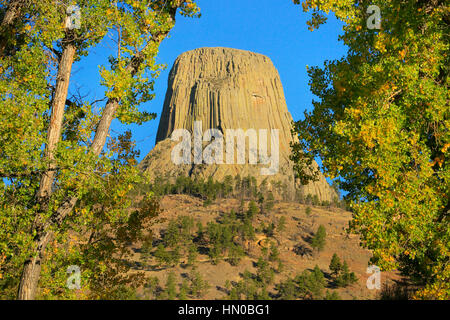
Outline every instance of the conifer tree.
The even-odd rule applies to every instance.
[[[165,286],[165,294],[168,300],[175,300],[177,296],[176,287],[176,277],[174,272],[172,270],[168,275],[168,277]]]
[[[342,267],[340,259],[337,255],[338,254],[334,253],[330,262],[329,268],[334,276],[336,278],[340,271],[341,271]]]
[[[311,245],[313,248],[314,249],[318,251],[322,251],[324,249],[326,242],[326,231],[324,226],[322,225],[320,225],[317,231],[311,240]]]

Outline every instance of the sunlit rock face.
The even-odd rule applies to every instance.
[[[254,176],[259,183],[267,179],[268,187],[275,191],[286,193],[292,198],[296,193],[317,195],[320,201],[332,201],[336,195],[323,176],[306,186],[302,186],[296,181],[289,158],[290,152],[290,143],[297,140],[291,135],[292,117],[287,108],[282,85],[278,72],[269,58],[263,55],[246,51],[227,48],[202,48],[180,54],[170,72],[167,91],[156,139],[156,146],[138,166],[152,177],[161,176],[171,179],[184,175],[205,179],[210,177],[221,182],[227,175]],[[237,157],[233,157],[233,163],[227,162],[226,153],[227,133],[240,128],[246,133],[254,130],[257,137],[257,153],[260,151],[261,132],[266,132],[268,158],[272,155],[272,140],[275,136],[273,129],[278,130],[278,138],[273,142],[277,144],[279,156],[269,162],[267,157],[263,159],[249,149],[250,139],[246,139],[245,156],[245,163],[237,163]],[[208,164],[199,162],[194,150],[194,135],[200,133],[200,137],[207,129],[217,129],[223,137],[223,164]],[[191,164],[175,164],[172,155],[173,148],[180,142],[171,140],[172,134],[179,129],[185,129],[192,134]],[[202,142],[202,151],[213,141],[217,143],[216,139],[207,139]],[[277,161],[276,170],[260,170],[264,168],[273,168],[273,161]],[[249,161],[251,154],[258,158],[257,163]]]

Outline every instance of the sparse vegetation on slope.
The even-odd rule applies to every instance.
[[[205,290],[199,298],[218,299],[323,299],[353,298],[361,295],[375,297],[374,293],[367,290],[364,283],[355,282],[360,275],[365,273],[369,254],[358,247],[358,239],[349,239],[343,231],[349,218],[349,213],[338,209],[334,212],[314,207],[309,217],[306,213],[306,207],[299,204],[275,201],[271,216],[262,214],[258,204],[250,200],[225,199],[213,201],[206,209],[199,198],[182,195],[169,195],[162,198],[163,212],[152,230],[154,236],[149,258],[137,268],[144,271],[151,277],[158,276],[160,284],[166,284],[168,273],[175,272],[177,281],[177,299],[192,299],[196,298],[191,289],[194,269],[207,283],[209,290]],[[341,256],[353,252],[352,270],[358,267],[359,275],[350,271],[350,264],[346,261],[347,267],[339,260],[336,268],[332,268],[330,262],[334,251]],[[140,292],[142,297],[156,299],[164,298],[165,285],[153,285]],[[310,234],[319,234],[319,239],[323,239],[322,233],[330,239],[319,254],[313,254],[314,249],[311,242]],[[168,262],[161,263],[157,249],[168,253],[179,252],[176,261],[168,258]],[[296,245],[300,245],[305,249],[301,254],[296,251]],[[149,254],[140,250],[139,256]],[[273,230],[267,233],[268,226],[272,226]],[[189,207],[188,211],[180,213],[185,207]],[[327,228],[325,233],[316,231],[323,229]],[[361,262],[355,265],[354,259]]]

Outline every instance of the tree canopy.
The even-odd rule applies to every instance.
[[[348,48],[348,54],[340,60],[326,61],[323,67],[308,68],[311,91],[318,98],[313,102],[314,110],[305,113],[305,119],[294,123],[301,142],[293,147],[293,157],[300,175],[306,175],[308,163],[314,157],[321,157],[326,176],[338,180],[341,188],[347,192],[346,196],[352,203],[353,218],[350,229],[360,233],[363,245],[373,251],[372,262],[385,270],[398,269],[422,286],[416,298],[450,299],[450,230],[449,226],[450,190],[449,152],[450,146],[449,93],[449,9],[446,1],[390,1],[294,0],[297,4],[301,3],[304,11],[312,12],[312,18],[308,24],[313,30],[326,21],[325,13],[331,12],[345,24],[340,39]],[[379,6],[381,14],[381,29],[367,29],[367,21],[371,14],[366,12],[370,4]]]
[[[140,230],[148,219],[157,214],[157,207],[150,194],[138,205],[133,205],[128,194],[134,185],[142,179],[135,168],[137,152],[129,132],[116,136],[109,133],[111,122],[117,118],[122,124],[141,123],[155,118],[156,114],[138,109],[141,104],[152,99],[154,82],[163,66],[156,63],[159,46],[174,26],[177,11],[186,16],[199,16],[199,9],[192,0],[124,0],[120,1],[98,0],[62,1],[37,0],[0,0],[0,207],[0,297],[9,298],[16,296],[21,299],[64,297],[112,297],[110,293],[132,279],[118,276],[127,268],[120,258],[127,254],[122,244],[134,241],[141,236]],[[103,99],[92,101],[80,94],[68,95],[72,66],[90,54],[101,41],[107,41],[111,50],[109,59],[100,65],[101,84],[105,90]],[[66,270],[69,265],[78,265],[82,273],[81,290],[70,291],[65,287]],[[68,24],[75,9],[76,25]]]

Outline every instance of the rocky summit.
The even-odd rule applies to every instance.
[[[299,194],[305,197],[309,194],[318,197],[319,201],[332,201],[336,194],[321,174],[318,180],[307,185],[301,185],[295,178],[291,161],[289,159],[291,142],[298,141],[291,133],[293,119],[287,108],[282,85],[278,72],[269,58],[263,55],[241,50],[226,48],[201,48],[180,54],[170,72],[167,91],[157,135],[155,148],[147,155],[139,165],[141,169],[152,177],[160,176],[173,179],[181,175],[204,179],[211,177],[215,180],[222,181],[227,175],[254,176],[259,183],[266,180],[268,187],[276,191],[275,186],[283,186],[282,191],[292,197]],[[267,155],[274,154],[273,143],[277,143],[279,156],[275,171],[270,174],[263,174],[261,169],[272,166],[266,157],[263,162],[260,154],[257,163],[249,161],[254,150],[250,147],[251,139],[245,139],[245,162],[241,164],[233,154],[233,162],[226,161],[226,150],[227,133],[240,129],[250,137],[249,130],[256,132],[259,147],[262,140],[261,129],[266,129]],[[208,144],[217,143],[217,135],[209,139],[201,134],[210,129],[215,129],[223,138],[223,144],[218,144],[224,151],[223,158],[213,164],[205,163],[192,146],[189,157],[193,162],[179,164],[174,163],[172,154],[175,147],[181,143],[176,139],[172,139],[172,134],[179,129],[192,133],[189,146],[195,145],[195,132],[200,130],[200,138],[202,150],[206,150]],[[278,137],[275,141],[273,129],[277,130]]]

